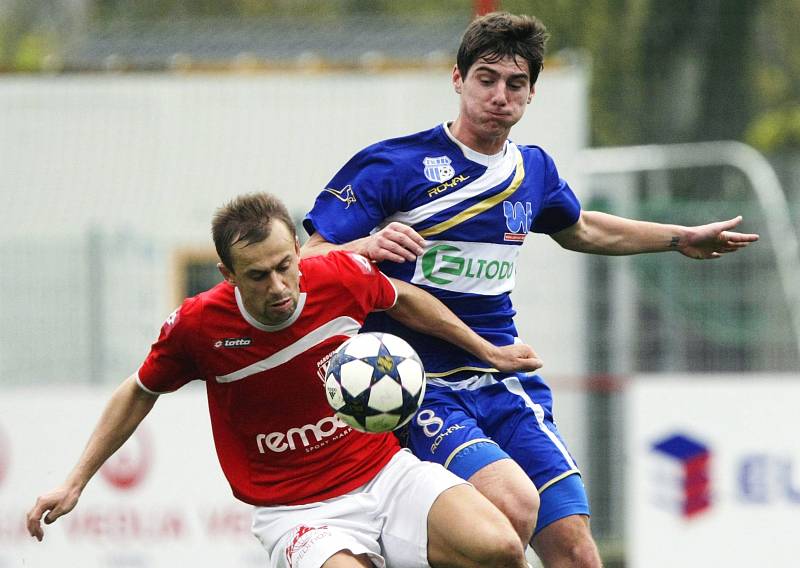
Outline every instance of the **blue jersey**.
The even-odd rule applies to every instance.
[[[367,236],[395,220],[411,226],[426,239],[425,252],[414,262],[382,262],[380,268],[385,274],[418,285],[444,302],[450,309],[479,334],[497,346],[512,344],[517,336],[510,293],[514,287],[519,249],[529,232],[551,234],[574,224],[580,216],[580,203],[566,182],[560,178],[553,160],[538,146],[518,146],[509,141],[503,152],[494,156],[481,155],[458,142],[443,124],[427,131],[377,143],[356,154],[333,178],[318,197],[303,223],[309,233],[317,232],[330,243],[341,244]],[[454,379],[477,372],[493,371],[484,362],[444,341],[412,331],[384,314],[371,314],[363,329],[391,332],[407,339],[422,357],[428,376]]]

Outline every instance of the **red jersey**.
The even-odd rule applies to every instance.
[[[326,399],[323,382],[325,366],[333,351],[348,337],[357,333],[369,312],[391,308],[398,295],[392,283],[361,255],[336,251],[301,261],[300,296],[295,313],[283,324],[267,327],[248,314],[235,287],[226,282],[187,300],[168,318],[138,374],[140,386],[156,394],[172,391],[195,379],[205,380],[217,457],[237,499],[259,506],[304,504],[339,496],[369,482],[400,448],[393,434],[365,434],[354,430],[335,417]]]

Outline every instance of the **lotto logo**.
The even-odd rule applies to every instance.
[[[245,347],[250,346],[253,342],[252,338],[224,338],[216,341],[213,346],[217,349],[222,348],[230,348]]]

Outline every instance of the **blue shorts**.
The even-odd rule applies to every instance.
[[[539,376],[520,374],[485,374],[450,383],[439,379],[429,379],[423,404],[408,428],[408,446],[421,459],[437,462],[464,479],[469,479],[475,472],[500,459],[511,458],[522,467],[537,487],[541,501],[537,532],[554,521],[572,515],[589,515],[588,500],[575,462],[569,453],[553,421],[551,391]]]

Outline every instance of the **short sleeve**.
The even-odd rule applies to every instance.
[[[342,283],[351,291],[366,313],[390,309],[396,303],[398,293],[391,281],[371,262],[366,258],[356,253],[341,251],[334,251],[327,254],[336,260]]]
[[[398,210],[402,198],[393,162],[390,158],[389,151],[378,146],[372,146],[360,152],[343,166],[320,193],[317,197],[313,206],[304,219],[302,224],[309,235],[317,233],[327,241],[336,244],[341,244],[367,236],[385,219]]]
[[[581,208],[580,202],[566,181],[560,177],[555,164],[550,156],[541,150],[544,161],[544,193],[542,207],[532,224],[532,230],[537,233],[552,234],[568,227],[577,222],[580,216]]]
[[[191,337],[190,329],[195,310],[200,302],[195,297],[187,300],[169,316],[162,326],[158,340],[152,345],[148,355],[138,372],[139,385],[146,390],[156,394],[174,391],[193,380],[201,378],[201,375],[189,354],[188,338]]]

